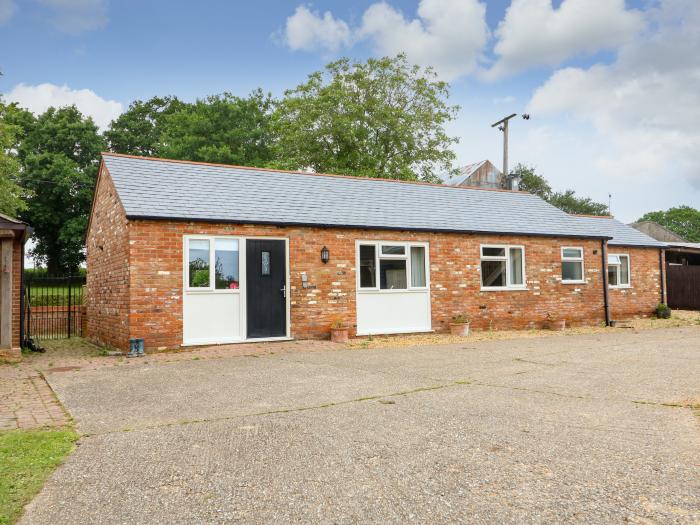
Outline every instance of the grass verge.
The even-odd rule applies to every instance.
[[[73,449],[78,436],[72,429],[22,430],[0,431],[0,525],[8,525],[14,523],[20,516],[24,507],[39,491],[48,477]]]

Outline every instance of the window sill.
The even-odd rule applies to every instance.
[[[609,288],[612,289],[630,289],[633,287],[630,285],[609,285]]]
[[[190,289],[185,289],[185,293],[192,294],[240,294],[240,289],[223,289],[201,288],[188,288]]]
[[[529,291],[529,288],[525,287],[481,287],[480,290],[483,291]]]
[[[587,284],[587,282],[585,281],[562,280],[561,283],[561,284],[570,285],[574,285]]]

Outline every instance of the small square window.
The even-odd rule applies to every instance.
[[[406,260],[392,260],[380,260],[380,289],[407,289]]]

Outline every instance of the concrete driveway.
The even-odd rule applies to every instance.
[[[700,327],[516,340],[388,350],[344,350],[202,360],[48,374],[48,380],[85,435],[76,450],[27,509],[23,523],[228,523],[232,522],[413,523],[512,523],[575,522],[598,523],[700,523],[700,414],[691,407],[700,403]]]

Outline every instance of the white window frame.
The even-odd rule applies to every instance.
[[[424,292],[429,290],[430,284],[429,243],[423,242],[389,241],[385,240],[377,241],[369,241],[357,240],[356,245],[356,288],[359,293],[367,292],[378,293],[397,293],[415,291],[420,291]],[[406,260],[406,273],[407,287],[400,289],[381,289],[380,260]],[[374,246],[375,250],[375,287],[361,287],[360,262],[360,246]],[[411,247],[423,247],[425,255],[425,272],[426,282],[425,286],[413,286],[412,282],[411,259]],[[400,246],[404,246],[404,254],[389,254],[381,255],[381,246]]]
[[[616,267],[617,279],[618,284],[615,285],[608,283],[609,287],[613,289],[618,289],[631,288],[631,259],[628,253],[609,253],[608,256],[607,267]],[[621,266],[622,266],[621,257],[625,257],[627,262],[627,268],[628,282],[625,284],[620,284]],[[610,264],[609,259],[612,257],[617,257],[620,261],[619,265],[616,263]]]
[[[184,245],[185,249],[183,261],[184,263],[184,269],[183,273],[184,279],[184,288],[187,293],[195,293],[199,292],[206,293],[241,294],[241,245],[244,241],[242,237],[235,236],[215,235],[186,235]],[[215,289],[215,282],[216,239],[227,240],[238,240],[238,250],[239,288],[235,289]],[[189,248],[191,240],[209,240],[209,286],[205,287],[190,287]]]
[[[479,253],[480,257],[479,264],[480,282],[482,291],[498,291],[521,290],[527,290],[526,263],[525,245],[491,244],[481,244]],[[505,261],[506,265],[506,286],[484,286],[483,282],[482,265],[482,261]],[[510,283],[511,277],[510,249],[520,249],[522,253],[522,269],[523,283],[515,285]],[[484,256],[483,253],[484,248],[491,248],[504,249],[504,256]]]
[[[581,265],[581,280],[570,280],[564,279],[563,272],[563,263],[562,266],[562,278],[561,282],[564,284],[586,284],[585,275],[584,255],[584,251],[582,247],[574,246],[565,246],[561,248],[561,262],[579,262]],[[575,250],[580,250],[580,257],[569,257],[564,255],[564,250]]]

